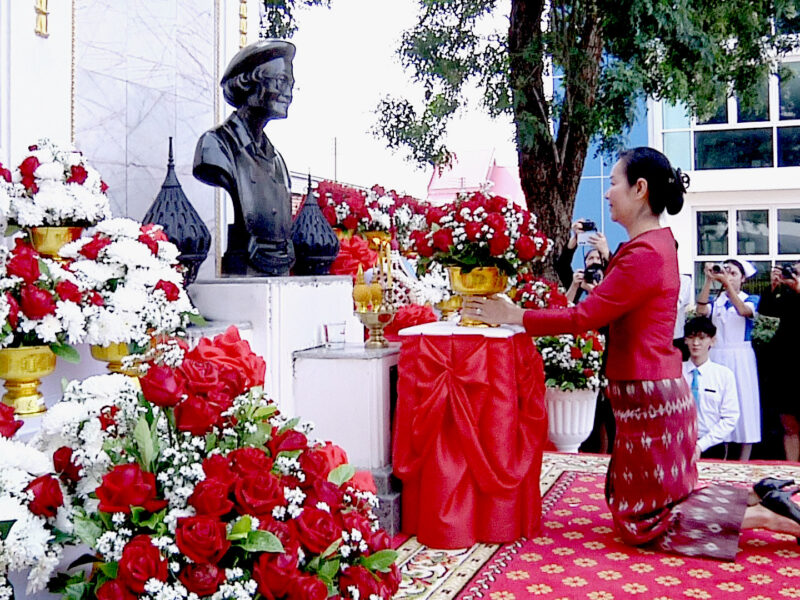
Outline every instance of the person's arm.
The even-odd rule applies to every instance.
[[[733,431],[738,421],[740,413],[737,390],[734,375],[729,369],[725,369],[718,378],[720,398],[719,420],[709,428],[709,432],[697,442],[703,452],[713,446],[723,442],[728,435]]]
[[[740,316],[747,318],[751,318],[755,316],[755,304],[757,304],[757,299],[753,302],[754,296],[748,297],[746,301],[742,300],[732,285],[730,275],[723,273],[717,277],[722,284],[730,301]]]
[[[571,285],[573,281],[573,271],[571,265],[576,249],[574,244],[571,248],[569,244],[575,239],[573,236],[557,258],[554,263],[554,267],[557,274],[562,285],[566,287]]]
[[[610,252],[607,239],[602,232],[597,232],[590,236],[588,240],[591,246],[598,251],[605,264],[607,265],[610,259]]]
[[[711,267],[707,262],[704,267],[704,281],[700,292],[695,299],[696,307],[696,313],[700,316],[711,316],[710,295],[712,276]]]
[[[568,301],[572,303],[577,303],[578,292],[580,288],[583,281],[583,270],[579,268],[573,275],[571,284],[565,294]]]
[[[761,294],[758,306],[759,313],[767,316],[778,317],[780,316],[780,305],[778,293],[780,282],[780,273],[778,269],[778,277],[776,282],[774,276],[776,269],[772,270],[771,284],[770,288],[766,290]]]

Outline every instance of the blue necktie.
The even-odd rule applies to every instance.
[[[691,390],[696,404],[699,408],[699,369],[695,368],[690,372],[692,373]]]

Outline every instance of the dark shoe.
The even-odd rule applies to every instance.
[[[789,491],[771,490],[766,493],[761,500],[761,504],[769,510],[779,515],[784,516],[800,524],[800,506],[791,500],[793,492]]]
[[[763,499],[768,492],[773,491],[780,490],[795,483],[793,479],[779,479],[770,477],[766,477],[753,485],[753,489],[758,496]]]

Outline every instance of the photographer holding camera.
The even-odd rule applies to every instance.
[[[740,417],[734,430],[725,441],[738,444],[741,450],[737,460],[749,461],[753,443],[761,442],[761,419],[757,364],[750,338],[759,301],[759,296],[749,295],[741,289],[745,279],[756,273],[755,269],[748,261],[728,259],[721,264],[706,263],[704,268],[705,280],[696,301],[698,316],[709,316],[717,329],[717,343],[711,350],[711,360],[729,368],[735,376],[740,407]],[[713,303],[709,300],[712,282],[718,282],[722,288]]]
[[[567,289],[566,296],[569,301],[575,303],[579,302],[583,295],[592,291],[596,285],[602,281],[610,256],[607,240],[603,234],[597,231],[595,222],[585,219],[580,219],[572,224],[572,234],[560,256],[555,260],[555,269],[563,286]],[[592,247],[584,256],[584,269],[578,269],[573,273],[571,265],[576,250],[579,245]]]
[[[792,372],[796,367],[794,356],[797,337],[800,333],[800,262],[773,267],[770,276],[770,288],[761,295],[759,306],[759,314],[780,318],[777,330],[760,357],[759,367],[761,370],[762,392],[766,402],[770,403],[779,416],[783,432],[783,443],[786,460],[796,462],[800,459],[800,403],[786,392],[785,375]]]

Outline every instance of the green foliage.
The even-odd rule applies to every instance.
[[[80,355],[74,347],[65,343],[51,343],[49,346],[52,352],[56,355],[71,363],[76,364],[80,362]]]
[[[387,572],[393,563],[397,560],[398,554],[395,550],[381,550],[367,557],[361,558],[361,564],[372,571]]]
[[[261,24],[261,37],[270,38],[291,38],[297,29],[295,14],[295,9],[316,6],[330,7],[330,0],[262,0],[264,7],[264,18]]]
[[[5,540],[10,532],[11,529],[16,521],[15,519],[13,520],[6,520],[0,521],[0,540]]]
[[[340,486],[351,479],[355,474],[355,468],[348,464],[342,464],[331,471],[328,476],[328,481],[338,486]]]

